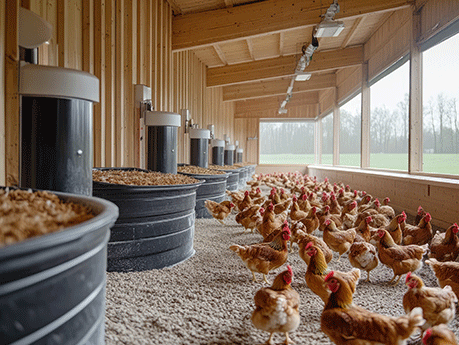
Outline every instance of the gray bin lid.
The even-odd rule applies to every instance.
[[[48,66],[23,63],[20,68],[19,87],[19,94],[27,96],[32,96],[56,98],[80,99],[95,102],[99,102],[99,79],[90,73],[73,69],[64,68],[53,66]]]
[[[223,140],[216,139],[212,139],[211,142],[212,147],[225,147],[225,141]]]
[[[201,129],[194,128],[190,129],[190,138],[193,139],[210,139],[210,130],[206,129]]]
[[[229,151],[233,150],[234,152],[235,148],[235,145],[226,145],[225,150],[231,150]]]

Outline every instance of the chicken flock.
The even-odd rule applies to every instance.
[[[455,308],[459,294],[459,251],[458,224],[452,224],[446,231],[433,233],[430,214],[420,206],[414,224],[408,224],[405,212],[396,215],[387,196],[382,202],[363,191],[351,190],[350,186],[339,183],[331,184],[327,178],[323,181],[296,172],[253,175],[253,179],[247,182],[248,187],[246,191],[227,192],[229,200],[218,203],[207,199],[205,204],[210,214],[222,224],[227,216],[234,212],[236,222],[242,226],[244,231],[256,232],[261,236],[259,243],[229,246],[252,273],[252,281],[257,282],[257,274],[262,274],[264,281],[269,284],[266,276],[272,271],[285,265],[289,254],[293,254],[298,246],[298,254],[307,266],[305,281],[308,288],[322,300],[324,306],[321,316],[321,330],[336,344],[406,344],[408,339],[422,339],[423,344],[458,344],[454,334],[447,325],[455,316]],[[299,295],[291,286],[293,271],[287,264],[285,269],[275,277],[271,286],[261,288],[254,296],[255,308],[251,319],[254,326],[271,334],[266,344],[273,344],[273,336],[276,332],[285,334],[285,344],[290,344],[289,332],[295,331],[300,323],[299,309],[301,305]],[[370,272],[383,264],[393,271],[392,285],[397,285],[404,274],[407,289],[402,302],[406,315],[395,317],[379,314],[365,309],[352,302],[362,271],[366,271],[366,281],[371,281]],[[423,262],[429,265],[437,278],[439,287],[426,287],[421,278],[414,273],[422,267]],[[338,261],[347,258],[354,268],[346,273],[327,268],[333,257],[333,252],[338,253]]]

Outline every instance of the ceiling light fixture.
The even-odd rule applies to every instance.
[[[344,22],[340,21],[335,21],[334,16],[339,12],[340,8],[336,0],[334,2],[327,10],[321,23],[316,26],[314,30],[314,37],[336,37],[341,33],[344,28]]]
[[[306,81],[310,79],[311,77],[311,73],[303,72],[295,72],[295,81]]]

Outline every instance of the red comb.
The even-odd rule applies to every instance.
[[[425,345],[427,341],[431,336],[432,334],[432,332],[431,328],[429,328],[425,331],[424,336],[422,340]]]
[[[324,224],[327,226],[331,224],[331,220],[329,219],[327,219]]]
[[[427,222],[431,222],[430,221],[432,218],[430,214],[431,213],[426,213],[425,217],[425,221]]]
[[[302,199],[304,202],[307,198],[307,195],[305,194],[303,194]]]
[[[235,206],[231,201],[230,206],[230,207],[234,207]]]
[[[412,272],[408,272],[406,276],[405,282],[408,282],[409,278],[410,279]]]
[[[417,212],[417,214],[421,214],[423,210],[422,206],[419,206]]]
[[[306,250],[313,246],[314,245],[313,242],[308,242],[308,243],[305,248],[305,250]]]
[[[296,202],[298,200],[296,195],[293,196],[293,201]]]
[[[326,276],[324,279],[325,283],[326,282],[331,278],[334,276],[334,271],[330,271]]]
[[[246,196],[249,195],[249,191],[245,191],[244,195]]]
[[[370,216],[369,215],[366,219],[366,223],[370,223],[372,221],[372,217]]]
[[[287,265],[287,269],[289,273],[289,274],[293,276],[293,271],[290,265]]]

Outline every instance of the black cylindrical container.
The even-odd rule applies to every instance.
[[[236,163],[242,163],[243,161],[243,150],[242,148],[238,148],[236,151]]]
[[[235,152],[235,146],[233,145],[226,145],[224,152],[224,161],[225,165],[229,165],[230,166],[234,164]]]
[[[211,200],[219,203],[225,200],[227,195],[226,193],[227,187],[227,180],[230,175],[229,173],[212,175],[208,174],[207,175],[201,174],[193,174],[185,173],[181,172],[181,174],[187,175],[195,178],[204,181],[198,188],[196,192],[196,204],[195,208],[196,218],[212,218],[212,216],[207,210],[205,206],[205,200]]]
[[[94,182],[93,192],[95,196],[111,201],[119,207],[119,216],[111,231],[111,235],[107,250],[107,271],[138,271],[163,268],[177,264],[191,257],[195,252],[193,246],[195,223],[196,189],[204,182],[200,181],[192,184],[170,185],[145,185],[139,186],[114,184],[99,182]],[[103,170],[146,170],[131,168],[99,168]]]
[[[208,166],[208,141],[210,138],[210,131],[206,129],[196,129],[192,128],[194,129],[190,129],[190,164],[196,166],[207,168]]]
[[[21,114],[20,187],[42,189],[87,195],[92,195],[92,176],[91,171],[93,164],[92,121],[93,102],[99,102],[99,80],[89,73],[50,66],[34,65],[27,64],[21,67],[20,74]]]
[[[96,198],[56,192],[56,196],[63,200],[85,205],[93,211],[95,217],[84,222],[59,231],[33,238],[1,248],[0,253],[0,344],[85,344],[104,345],[106,264],[107,256],[107,244],[110,234],[109,228],[113,225],[118,215],[118,209],[113,203]]]
[[[211,140],[212,150],[212,164],[217,165],[223,166],[224,164],[224,151],[225,143],[223,140],[213,139]]]
[[[145,115],[145,125],[148,126],[148,162],[147,166],[149,170],[175,174],[177,173],[177,128],[181,126],[181,118],[179,114],[155,111],[147,111]]]

